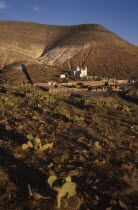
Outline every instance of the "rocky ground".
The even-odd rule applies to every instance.
[[[63,180],[69,176],[76,185],[76,196],[81,200],[80,210],[89,209],[101,210],[120,209],[138,209],[137,199],[138,197],[138,102],[137,97],[134,91],[127,95],[110,92],[102,97],[87,98],[83,97],[79,98],[59,95],[50,95],[38,88],[32,87],[12,89],[0,86],[0,111],[1,115],[0,122],[0,210],[11,209],[32,209],[57,209],[56,191],[48,185],[47,180],[50,175],[54,175]],[[23,145],[27,143],[31,136],[32,139],[39,138],[43,148],[33,147],[23,149]],[[63,198],[60,209],[74,209],[74,204],[68,201],[67,207],[63,206]],[[51,148],[43,149],[46,144],[52,144]],[[34,193],[33,195],[29,194],[28,185]],[[39,195],[35,197],[35,192]]]

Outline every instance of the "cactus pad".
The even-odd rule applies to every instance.
[[[99,145],[99,141],[96,141],[94,144],[96,148],[100,150],[101,148],[100,143]]]
[[[68,193],[68,197],[72,196],[72,195],[76,194],[76,184],[73,182],[67,182],[61,187],[61,191],[65,192],[63,193]]]
[[[34,137],[33,136],[29,134],[30,135],[25,136],[30,140],[32,140]]]
[[[54,182],[57,178],[56,176],[52,175],[51,177],[50,175],[47,181],[47,182],[50,186],[51,188]]]
[[[65,182],[71,182],[72,180],[71,181],[71,176],[67,176],[65,180],[67,181]]]
[[[53,144],[52,142],[51,144],[49,143],[44,145],[43,146],[43,150],[45,150],[49,148],[52,148]]]
[[[61,202],[61,206],[65,208],[68,206],[68,202],[66,198],[63,198]]]
[[[28,141],[27,143],[28,147],[33,147],[33,145],[31,141]]]
[[[23,144],[22,146],[22,150],[23,148],[24,150],[28,148],[28,144]]]
[[[38,143],[42,142],[41,141],[40,138],[35,137],[37,138],[33,139]]]
[[[68,201],[68,205],[74,209],[78,209],[80,207],[81,203],[81,202],[80,198],[76,196],[73,196],[69,198]]]

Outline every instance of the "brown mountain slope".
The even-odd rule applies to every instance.
[[[101,74],[111,76],[115,76],[128,77],[131,75],[136,75],[138,67],[138,51],[136,47],[122,39],[113,33],[109,31],[103,27],[99,25],[81,25],[79,26],[75,26],[68,36],[64,39],[57,43],[53,48],[47,49],[43,55],[39,60],[49,65],[54,65],[59,66],[70,69],[74,68],[78,65],[83,66],[87,65],[90,73]]]
[[[0,64],[4,66],[11,63],[23,61],[28,62],[36,60],[43,52],[47,46],[54,44],[54,42],[59,40],[63,36],[68,32],[63,28],[59,26],[51,26],[34,23],[19,22],[5,21],[0,21],[0,55],[1,59],[0,60]]]
[[[36,68],[44,63],[44,64],[48,65],[55,66],[66,69],[71,69],[76,68],[77,65],[82,66],[80,67],[87,65],[90,73],[112,76],[123,77],[127,77],[137,75],[138,65],[138,51],[137,47],[127,42],[105,28],[99,25],[95,24],[90,24],[74,26],[59,26],[45,25],[34,23],[17,22],[7,21],[0,21],[0,70],[0,77],[6,77],[6,75],[12,76],[17,75],[16,79],[18,79],[20,72],[18,68],[20,64],[30,65],[31,64],[36,64]]]

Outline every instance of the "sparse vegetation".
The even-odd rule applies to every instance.
[[[32,148],[33,148],[37,150],[43,151],[49,148],[52,148],[53,144],[54,143],[48,144],[48,143],[44,145],[41,144],[41,142],[40,138],[36,137],[35,139],[32,135],[27,135],[27,138],[30,140],[26,143],[28,144],[23,144],[22,147],[22,149],[27,150],[25,149]]]
[[[124,207],[130,209],[137,209],[137,194],[138,190],[137,186],[138,180],[137,176],[138,148],[137,137],[138,139],[138,123],[137,119],[138,113],[138,106],[136,101],[131,101],[132,96],[137,97],[131,93],[131,98],[126,100],[122,95],[110,95],[105,97],[92,99],[84,97],[79,98],[62,96],[51,95],[35,87],[10,89],[12,88],[0,87],[0,111],[1,115],[0,122],[0,161],[1,165],[0,172],[0,209],[46,209],[50,210],[58,208],[63,209],[72,209],[77,208],[81,210],[86,209],[120,209]],[[70,182],[71,186],[67,186]],[[74,193],[69,193],[73,190]],[[46,148],[41,150],[44,146]]]
[[[64,182],[64,178],[63,180],[63,184],[62,182],[61,186],[54,186],[55,181],[59,179],[57,177],[52,175],[52,176],[49,177],[47,181],[51,188],[53,188],[56,192],[57,190],[57,208],[60,208],[63,200],[65,197],[66,195],[68,199],[72,197],[73,198],[69,200],[69,204],[76,208],[80,207],[81,202],[79,198],[76,195],[75,197],[76,193],[76,184],[73,182],[72,181],[70,176],[66,177]],[[68,205],[68,200],[67,200],[66,201],[66,208]],[[64,207],[65,205],[65,200],[64,202]]]
[[[44,82],[52,80],[61,81],[59,77],[60,73],[66,73],[66,71],[76,68],[77,65],[81,66],[82,64],[88,66],[88,71],[91,75],[96,72],[97,75],[96,80],[101,80],[100,76],[104,75],[110,77],[116,77],[127,78],[131,76],[137,76],[137,72],[138,54],[137,47],[127,42],[118,36],[102,26],[97,24],[85,24],[73,26],[64,26],[46,25],[33,23],[8,21],[0,21],[0,26],[1,30],[0,37],[0,58],[1,56],[0,65],[1,67],[0,82],[23,83],[27,84],[28,80],[24,71],[22,71],[21,65],[25,65],[27,75],[31,78],[32,84]],[[18,42],[18,46],[14,44]],[[10,48],[5,46],[9,46],[10,42]],[[58,51],[58,57],[56,56]],[[38,58],[40,62],[38,64]]]

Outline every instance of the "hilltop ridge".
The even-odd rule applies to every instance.
[[[138,63],[138,51],[137,47],[126,41],[102,26],[97,24],[82,24],[80,25],[66,26],[46,25],[42,24],[25,22],[5,21],[0,21],[0,70],[1,74],[0,75],[1,78],[6,78],[7,73],[12,75],[11,70],[12,68],[15,75],[18,68],[14,68],[16,64],[16,67],[22,64],[28,65],[35,64],[36,68],[44,64],[51,66],[55,66],[59,68],[68,70],[73,69],[78,65],[81,67],[87,65],[90,73],[99,75],[114,76],[118,76],[126,78],[137,75]]]

